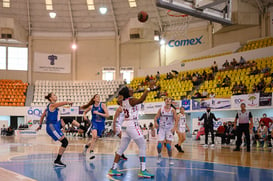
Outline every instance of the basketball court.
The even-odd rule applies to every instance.
[[[8,73],[1,75],[0,79],[11,79],[23,77],[32,87],[32,99],[27,108],[15,110],[18,114],[13,112],[12,108],[3,106],[23,106],[23,102],[10,103],[4,102],[1,106],[2,111],[0,115],[7,116],[4,112],[11,112],[15,117],[25,115],[22,122],[32,128],[12,136],[0,136],[0,181],[103,181],[133,181],[140,180],[173,181],[268,181],[273,180],[273,147],[257,148],[252,145],[249,153],[242,144],[240,152],[234,152],[235,144],[221,145],[219,139],[214,147],[204,148],[199,140],[194,140],[193,127],[198,128],[197,118],[203,113],[201,101],[191,102],[192,106],[199,106],[199,108],[187,110],[187,115],[191,115],[190,122],[191,131],[183,145],[184,153],[178,152],[174,146],[178,141],[176,136],[172,144],[174,165],[169,165],[168,155],[165,146],[162,153],[163,159],[158,165],[157,142],[156,138],[146,141],[146,166],[150,173],[154,174],[154,178],[148,179],[138,178],[139,164],[138,147],[132,140],[125,153],[129,160],[120,160],[118,164],[118,170],[123,172],[123,176],[109,176],[108,171],[112,167],[115,154],[120,144],[120,139],[116,136],[99,138],[94,151],[96,158],[91,161],[83,152],[84,145],[92,138],[67,136],[69,144],[61,160],[68,166],[55,168],[53,164],[61,144],[52,140],[45,132],[45,125],[40,133],[35,131],[39,123],[39,119],[47,103],[44,99],[45,94],[52,90],[56,91],[61,101],[75,101],[74,107],[61,107],[63,116],[71,115],[82,121],[83,112],[79,108],[96,93],[102,94],[101,101],[110,103],[111,120],[116,109],[116,97],[127,78],[131,81],[135,71],[139,70],[140,78],[152,74],[159,70],[165,73],[169,71],[177,72],[189,70],[192,74],[194,69],[211,71],[211,65],[219,55],[219,67],[227,58],[231,59],[232,52],[211,50],[210,54],[215,54],[210,57],[200,54],[204,59],[208,58],[207,62],[193,62],[199,59],[190,54],[202,52],[198,48],[192,52],[192,47],[207,46],[203,49],[213,48],[213,35],[221,47],[221,37],[227,35],[226,42],[234,35],[228,31],[241,30],[243,26],[251,29],[259,19],[255,16],[248,18],[244,15],[244,20],[249,19],[244,25],[239,19],[241,14],[236,12],[236,20],[232,19],[234,0],[154,0],[150,1],[144,0],[119,0],[115,5],[115,0],[93,1],[62,0],[59,4],[55,2],[47,1],[45,5],[51,19],[45,21],[43,15],[34,8],[44,6],[44,0],[36,4],[26,0],[25,4],[15,5],[17,10],[23,8],[27,11],[20,15],[15,12],[7,11],[0,15],[0,19],[12,16],[25,23],[25,28],[29,34],[27,40],[31,43],[19,44],[19,47],[30,47],[29,58],[34,60],[26,65],[31,71],[25,74],[21,72],[9,73],[8,65],[4,65]],[[242,54],[250,60],[261,58],[260,53],[266,57],[273,56],[271,49],[267,45],[255,42],[251,45],[246,44],[248,37],[231,45],[238,59],[240,50],[261,46],[265,49],[258,52],[259,56],[254,53]],[[161,105],[154,105],[155,91],[148,99],[148,105],[142,105],[141,124],[148,124],[153,121],[155,115]],[[172,94],[177,97],[176,102],[182,107],[181,95],[185,98],[194,94],[193,85],[188,83],[184,83],[185,87],[180,86],[182,93]],[[239,108],[239,103],[235,109],[229,103],[218,115],[223,116],[229,121],[234,121],[234,114]],[[264,111],[271,116],[272,104],[264,109],[258,106],[253,109],[256,114],[260,114]],[[8,45],[15,43],[5,37],[0,41],[0,45],[7,47],[3,52],[8,52]],[[63,67],[48,69],[46,62],[38,61],[44,56],[51,67],[62,61]],[[171,62],[167,55],[175,48],[184,48],[188,50],[177,51]],[[263,7],[268,1],[256,0],[257,6],[255,11],[262,11]],[[265,25],[265,18],[261,25],[264,31],[256,33],[265,37],[269,25]],[[199,26],[206,24],[207,35],[195,33],[200,31]],[[93,12],[96,2],[101,6],[99,15]],[[53,10],[52,5],[62,13],[60,20]],[[186,54],[185,61],[177,60],[178,54]],[[3,7],[8,6],[15,1],[3,0]],[[152,56],[158,57],[157,63],[149,61]],[[102,76],[107,82],[96,81],[89,83],[89,80],[100,80]],[[115,82],[115,75],[124,76]],[[227,96],[229,89],[224,89],[223,96]],[[211,89],[221,91],[207,82]],[[166,87],[175,86],[176,83],[167,83]],[[105,32],[105,38],[96,38]],[[158,41],[158,45],[150,45],[153,41]],[[125,10],[125,3],[127,8],[128,1],[131,7]],[[64,44],[70,45],[59,51]],[[54,26],[50,23],[57,17]],[[53,36],[47,39],[46,33],[48,33]],[[8,36],[11,29],[5,29]],[[241,5],[238,1],[234,9]],[[66,96],[66,88],[71,95]],[[214,101],[219,103],[227,101],[225,100]],[[236,98],[237,102],[242,101],[240,97]],[[256,97],[251,100],[254,106]],[[224,75],[232,75],[232,68],[229,73]],[[77,64],[78,59],[85,60]],[[133,61],[126,65],[128,59]],[[92,91],[87,89],[91,87],[95,87]],[[93,53],[97,57],[92,59]],[[114,82],[108,80],[110,76]],[[51,42],[55,37],[57,41]],[[236,33],[236,38],[241,37]],[[101,24],[111,22],[113,24]],[[66,63],[66,59],[72,60]],[[137,97],[141,97],[138,91]],[[89,40],[95,42],[90,44]],[[236,81],[242,80],[238,77]],[[136,6],[141,5],[142,9]],[[104,66],[100,64],[106,62]],[[168,65],[168,69],[163,69]]]

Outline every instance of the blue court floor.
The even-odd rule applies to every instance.
[[[147,168],[150,172],[155,174],[155,179],[139,179],[137,175],[139,164],[137,155],[128,155],[128,161],[120,161],[119,166],[120,170],[124,171],[124,175],[120,177],[112,177],[107,176],[107,173],[112,164],[113,159],[113,155],[104,154],[96,155],[96,159],[93,161],[86,161],[86,157],[81,153],[65,153],[62,160],[67,164],[66,168],[53,168],[53,161],[56,155],[50,154],[39,154],[14,157],[9,162],[0,162],[0,167],[2,167],[9,170],[40,181],[99,181],[112,180],[116,181],[119,180],[126,181],[145,180],[168,181],[260,181],[268,181],[273,180],[273,170],[253,168],[249,167],[233,166],[213,163],[185,160],[174,160],[175,164],[174,166],[169,166],[166,157],[159,166],[156,161],[156,157],[147,157]]]

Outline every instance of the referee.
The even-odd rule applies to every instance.
[[[233,151],[240,151],[240,147],[242,143],[242,134],[244,131],[245,138],[246,136],[247,148],[247,152],[250,152],[250,134],[249,130],[253,128],[253,121],[251,112],[246,110],[246,106],[245,103],[243,103],[240,105],[241,109],[236,115],[234,127],[234,129],[236,129],[237,136],[236,147]],[[237,123],[238,120],[238,125]],[[250,124],[249,122],[250,120]],[[236,127],[237,125],[237,129]]]

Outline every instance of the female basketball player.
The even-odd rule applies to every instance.
[[[81,107],[82,109],[86,109],[83,114],[84,120],[88,120],[86,116],[87,111],[91,111],[92,117],[91,121],[92,127],[91,126],[92,139],[85,145],[84,152],[85,154],[87,151],[89,147],[90,149],[90,159],[94,159],[95,157],[93,149],[94,149],[96,141],[98,136],[100,137],[105,129],[105,119],[110,116],[109,115],[106,105],[100,102],[100,96],[97,94],[95,94],[89,102],[89,103]]]
[[[146,169],[146,142],[143,135],[140,127],[138,121],[140,107],[139,103],[140,105],[146,98],[148,94],[149,90],[145,90],[142,96],[138,99],[132,97],[133,95],[133,90],[128,88],[129,87],[124,87],[118,94],[123,96],[122,108],[125,115],[125,118],[122,124],[122,133],[121,142],[118,151],[116,152],[112,168],[109,170],[108,175],[113,176],[119,176],[123,174],[123,173],[117,170],[117,166],[118,162],[119,161],[122,154],[127,148],[132,138],[137,145],[139,149],[140,171],[139,169],[138,175],[139,177],[146,178],[150,178],[154,177],[154,175],[149,173]]]
[[[186,122],[186,116],[184,112],[184,108],[182,106],[180,109],[180,113],[178,115],[178,128],[177,132],[179,140],[178,139],[178,144],[175,145],[176,149],[180,152],[184,153],[184,152],[181,146],[182,144],[186,139],[186,127],[189,132],[190,130]]]
[[[121,137],[121,127],[122,123],[124,120],[124,113],[122,108],[122,104],[123,96],[119,95],[118,98],[117,103],[119,106],[116,111],[113,119],[113,130],[114,134],[116,134],[120,139]],[[128,159],[123,153],[121,156],[122,159],[126,160]]]
[[[165,105],[160,108],[157,113],[157,114],[154,119],[155,128],[159,128],[158,139],[157,152],[158,150],[158,163],[162,162],[161,161],[161,154],[162,148],[164,143],[166,143],[166,146],[169,158],[169,164],[172,165],[174,164],[172,160],[172,153],[171,144],[173,139],[173,135],[177,129],[178,124],[177,115],[175,109],[171,107],[172,99],[168,97],[167,97],[163,100],[165,101]],[[160,116],[159,126],[157,122],[157,121]]]
[[[54,163],[55,166],[65,167],[66,166],[65,164],[61,162],[61,158],[68,144],[68,140],[67,139],[64,135],[61,130],[61,121],[58,120],[58,111],[59,111],[58,107],[66,105],[72,105],[72,102],[61,102],[57,103],[57,96],[53,93],[49,93],[46,97],[45,95],[45,99],[48,99],[50,102],[47,106],[46,110],[43,113],[40,120],[40,125],[37,131],[42,128],[42,123],[45,116],[46,118],[46,130],[48,135],[55,141],[59,140],[62,144],[60,148],[59,149],[58,155]],[[64,123],[62,120],[62,124],[64,125]]]

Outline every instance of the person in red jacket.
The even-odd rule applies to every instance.
[[[264,113],[262,118],[261,118],[259,122],[259,127],[262,121],[263,123],[264,121],[264,124],[268,129],[269,130],[273,123],[273,121],[269,118],[268,118],[266,113]],[[269,131],[268,134],[268,140],[267,138],[268,142],[268,147],[272,147],[271,140],[271,135]]]
[[[219,126],[216,133],[216,136],[221,137],[221,144],[225,144],[225,132],[227,125],[226,127],[226,122],[224,122],[223,125]]]

